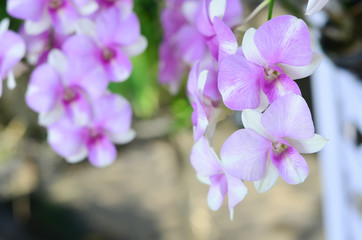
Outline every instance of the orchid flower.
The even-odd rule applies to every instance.
[[[120,96],[115,94],[106,94],[96,99],[92,104],[92,119],[88,125],[84,126],[76,126],[67,118],[63,118],[48,127],[48,142],[55,151],[66,159],[70,163],[75,163],[81,161],[88,155],[90,162],[97,167],[105,167],[113,163],[116,157],[116,149],[113,143],[122,144],[128,143],[135,137],[135,133],[131,128],[132,111],[130,105],[127,100]]]
[[[20,62],[20,60],[24,57],[26,49],[25,44],[21,37],[16,33],[12,31],[8,30],[9,24],[9,19],[3,19],[0,23],[0,44],[1,42],[0,49],[0,97],[2,94],[2,80],[7,78],[8,84],[9,89],[13,89],[16,85],[15,78],[12,70],[16,64]]]
[[[309,0],[308,3],[306,11],[306,15],[310,15],[314,14],[319,11],[327,4],[329,0]]]
[[[40,34],[48,29],[52,26],[54,27],[56,31],[65,34],[69,34],[75,32],[75,23],[79,16],[77,11],[70,0],[7,0],[7,12],[12,16],[20,19],[25,20],[25,31],[27,34],[34,35]]]
[[[251,28],[245,33],[242,44],[242,50],[233,55],[227,56],[220,66],[219,75],[219,89],[226,106],[233,110],[254,109],[261,105],[261,92],[266,95],[270,103],[274,101],[278,98],[289,93],[293,93],[301,95],[299,88],[293,80],[303,78],[312,74],[319,65],[321,60],[321,55],[317,54],[312,54],[310,38],[308,29],[305,23],[301,20],[293,16],[286,15],[274,18],[260,26],[258,30]]]
[[[48,62],[39,66],[32,72],[28,88],[26,94],[26,101],[29,107],[35,111],[40,113],[39,120],[40,124],[44,125],[48,125],[56,121],[63,116],[68,116],[75,125],[84,125],[88,123],[91,116],[89,99],[95,98],[101,96],[107,88],[108,82],[103,70],[99,66],[95,66],[92,62],[86,60],[78,61],[73,60],[69,61],[61,51],[54,49],[49,53]]]
[[[194,110],[192,114],[192,120],[194,128],[194,140],[195,142],[201,138],[205,133],[210,143],[216,127],[217,122],[220,121],[223,116],[223,110],[219,108],[221,97],[219,92],[217,88],[217,72],[214,67],[212,62],[210,63],[205,63],[206,66],[200,66],[200,63],[196,63],[191,70],[188,79],[187,90],[190,102]],[[201,69],[205,69],[202,72]]]
[[[78,59],[88,59],[93,61],[104,69],[107,76],[111,81],[123,81],[130,77],[132,69],[132,64],[128,57],[137,55],[144,51],[147,45],[146,39],[140,35],[140,29],[139,22],[136,15],[132,13],[125,18],[121,16],[118,10],[113,7],[102,12],[96,19],[95,26],[92,21],[85,20],[81,22],[80,21],[79,30],[81,34],[70,37],[63,45],[63,50],[68,57]]]
[[[248,191],[244,184],[240,179],[233,176],[224,171],[223,162],[219,158],[215,152],[209,145],[208,141],[202,136],[194,145],[191,152],[191,163],[200,178],[206,178],[206,181],[210,186],[207,198],[208,204],[211,209],[215,211],[221,207],[223,200],[228,193],[228,202],[230,213],[231,220],[233,217],[233,210],[236,205],[243,200],[246,195]]]
[[[222,147],[220,155],[223,160],[225,171],[232,176],[248,181],[255,181],[255,186],[259,194],[268,190],[276,183],[279,175],[289,184],[298,184],[303,182],[308,175],[309,169],[307,163],[300,153],[313,153],[317,152],[323,148],[327,141],[325,138],[315,133],[310,111],[305,101],[301,96],[294,94],[288,94],[274,101],[262,114],[255,110],[247,109],[242,112],[242,119],[245,129],[238,130],[227,139]]]

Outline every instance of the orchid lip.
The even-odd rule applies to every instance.
[[[76,98],[77,94],[74,90],[70,88],[66,88],[63,93],[63,100],[67,102],[70,102]]]
[[[101,52],[102,58],[105,61],[109,61],[114,58],[115,54],[114,50],[113,50],[110,48],[106,48],[108,47],[104,48],[103,48]]]
[[[55,10],[59,8],[64,4],[64,0],[50,0],[49,3],[49,7],[51,10]]]
[[[264,75],[267,80],[272,81],[278,78],[280,78],[278,77],[282,74],[280,72],[268,67],[265,67],[264,70]]]
[[[275,140],[272,144],[273,148],[273,152],[276,153],[280,154],[282,153],[290,147],[286,144],[281,143],[276,141]]]

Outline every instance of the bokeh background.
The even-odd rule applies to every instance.
[[[0,239],[73,239],[96,240],[106,239],[125,240],[180,240],[253,239],[302,239],[311,240],[324,238],[322,222],[320,176],[317,155],[305,156],[310,168],[310,174],[305,183],[296,186],[288,185],[281,178],[271,190],[263,194],[258,194],[251,183],[246,183],[250,194],[236,207],[234,221],[230,221],[226,204],[217,213],[208,209],[206,199],[208,187],[197,180],[189,161],[189,156],[193,141],[190,116],[192,111],[183,88],[177,96],[171,96],[165,87],[161,87],[157,82],[158,60],[158,46],[162,39],[162,29],[158,18],[163,4],[161,0],[135,0],[135,11],[140,19],[143,33],[149,41],[149,46],[145,53],[132,59],[134,70],[130,79],[123,83],[111,84],[110,89],[125,96],[131,102],[134,112],[133,126],[137,133],[136,140],[126,145],[118,146],[118,159],[112,166],[102,169],[93,168],[87,161],[74,165],[68,164],[51,150],[46,141],[46,130],[37,125],[37,115],[27,108],[24,99],[28,78],[27,74],[17,80],[17,89],[10,91],[4,88],[4,94],[0,101]],[[339,64],[361,74],[361,57],[351,57],[344,53],[355,52],[353,41],[361,38],[361,1],[343,1],[348,14],[338,14],[329,10],[330,22],[323,28],[322,39],[324,50]],[[236,113],[220,124],[215,135],[215,151],[219,151],[222,144],[228,136],[240,127],[240,114]],[[282,0],[276,2],[274,16],[290,13],[302,18],[306,2],[300,1]],[[311,108],[309,79],[297,80]],[[249,26],[257,27],[266,21],[267,15],[266,10],[261,12]],[[246,15],[262,1],[243,0]],[[6,1],[0,1],[0,19],[7,17],[5,9]],[[11,28],[15,30],[20,26],[20,22],[12,19]]]

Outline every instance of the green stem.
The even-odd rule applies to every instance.
[[[262,3],[257,6],[253,12],[240,23],[239,27],[242,27],[242,25],[248,22],[254,17],[265,7],[269,4],[271,0],[264,0]]]
[[[270,3],[269,8],[268,19],[269,21],[272,17],[272,14],[273,10],[274,0],[271,0]]]

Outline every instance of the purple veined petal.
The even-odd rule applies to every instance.
[[[221,94],[224,102],[227,107],[233,110],[254,109],[258,107],[260,103],[260,80],[263,75],[263,69],[255,64],[251,63],[245,58],[239,55],[231,55],[222,62],[220,66],[218,81],[218,87]]]
[[[285,64],[280,64],[280,66],[284,73],[293,80],[298,79],[304,78],[309,76],[312,75],[319,66],[322,60],[322,55],[317,53],[313,52],[311,63],[305,66],[293,66]]]
[[[270,149],[271,144],[268,140],[252,130],[248,129],[243,129],[235,132],[225,141],[221,149],[220,155],[224,166],[225,172],[235,177],[237,177],[247,181],[254,181],[259,180],[264,177],[269,147]]]
[[[254,41],[262,56],[265,58],[269,65],[273,64],[282,63],[297,66],[301,66],[308,65],[311,61],[312,56],[311,47],[311,42],[308,28],[304,21],[293,16],[287,15],[279,16],[272,19],[260,26],[258,30],[255,32]]]
[[[311,138],[307,139],[301,139],[287,138],[288,141],[292,146],[294,148],[300,153],[315,153],[321,150],[325,145],[328,141],[329,140],[317,134],[313,134],[315,135]]]
[[[240,23],[240,19],[242,18],[243,13],[243,9],[241,3],[241,1],[237,0],[227,0],[227,3],[223,20],[229,27],[232,27]]]
[[[94,99],[102,95],[107,89],[109,82],[109,81],[105,72],[103,68],[98,65],[91,69],[86,73],[78,79],[78,85],[82,87],[86,92],[89,97]]]
[[[200,94],[199,85],[199,73],[200,63],[198,60],[192,67],[189,74],[187,82],[187,93],[190,99],[192,99],[192,102],[197,96],[198,98]],[[206,79],[205,80],[206,82]]]
[[[53,26],[56,32],[59,32],[66,35],[71,34],[75,32],[76,28],[77,18],[78,20],[79,16],[76,10],[72,4],[69,0],[63,0],[63,5],[59,8],[53,11],[49,11],[50,16],[52,20]]]
[[[298,184],[304,182],[309,172],[309,168],[304,158],[292,147],[288,145],[288,148],[281,153],[276,153],[271,149],[271,160],[278,170],[281,177],[289,184]]]
[[[204,134],[206,138],[207,138],[209,142],[213,142],[212,141],[216,128],[218,122],[224,120],[226,117],[227,116],[224,110],[220,108],[211,108],[208,119],[209,122]]]
[[[0,43],[1,41],[0,50],[0,57],[1,61],[0,66],[0,77],[1,79],[8,75],[9,71],[24,57],[26,49],[25,44],[21,37],[19,35],[12,31],[4,31],[0,36]]]
[[[227,174],[225,174],[227,180],[228,188],[228,199],[229,209],[231,209],[235,207],[236,205],[242,201],[248,192],[248,190],[242,181],[239,179]]]
[[[206,81],[202,92],[204,96],[212,100],[213,101],[217,102],[222,99],[221,95],[218,89],[218,71],[213,68],[209,68],[207,75]]]
[[[222,172],[221,174],[214,175],[210,177],[210,182],[211,182],[207,198],[209,208],[214,211],[218,210],[221,206],[224,198],[227,192],[228,184],[227,186],[227,181],[225,176]]]
[[[94,124],[111,133],[117,134],[118,133],[122,134],[127,132],[130,130],[132,118],[132,110],[130,105],[128,101],[123,97],[117,94],[106,94],[101,97],[94,100],[92,104],[93,106]]]
[[[91,120],[91,111],[89,103],[87,101],[84,96],[83,97],[81,93],[76,93],[77,95],[74,99],[69,102],[64,102],[66,113],[72,121],[76,126],[84,126],[89,124]]]
[[[104,167],[108,166],[114,162],[116,158],[117,152],[115,146],[104,136],[99,136],[94,139],[90,140],[87,145],[88,146],[89,156],[89,160],[91,164],[97,167]]]
[[[279,174],[278,170],[271,161],[270,156],[270,152],[268,155],[268,160],[267,160],[265,176],[260,180],[254,182],[254,185],[258,193],[263,193],[267,191],[273,187],[277,181],[279,176]]]
[[[223,170],[222,169],[219,158],[213,149],[214,148],[211,148],[206,138],[205,137],[201,137],[194,145],[191,151],[191,153],[190,157],[191,163],[195,170],[196,170],[197,174],[203,177],[209,177],[218,173]]]
[[[212,24],[209,17],[209,4],[211,0],[203,0],[199,1],[201,2],[200,8],[196,21],[196,26],[198,31],[203,35],[207,37],[211,37],[211,36],[215,35],[215,32]]]
[[[276,138],[283,138],[285,137],[301,139],[306,139],[310,138],[314,136],[314,128],[312,119],[310,111],[306,102],[301,96],[293,94],[289,94],[278,99],[272,103],[262,116],[261,121],[262,124],[266,130],[269,133]]]
[[[244,35],[241,48],[246,59],[258,65],[263,67],[268,65],[266,61],[256,45],[254,39],[255,34],[257,30],[253,28],[249,28]]]
[[[273,80],[269,80],[265,78],[261,81],[261,87],[263,91],[267,97],[270,103],[274,102],[277,99],[285,95],[289,94],[293,94],[301,95],[301,92],[298,85],[284,73],[280,73],[280,74],[277,78]]]
[[[53,149],[60,155],[65,158],[71,158],[78,154],[84,147],[86,143],[87,136],[86,131],[87,129],[74,126],[74,124],[66,118],[62,118],[54,124],[48,127],[48,142]]]
[[[39,125],[44,126],[48,126],[54,123],[66,114],[65,113],[64,107],[60,100],[57,100],[57,103],[53,106],[51,110],[46,112],[40,112],[38,116],[38,121]]]
[[[218,59],[219,42],[218,39],[216,35],[213,36],[205,39],[205,42],[209,51],[209,52],[214,59]]]
[[[44,0],[7,0],[7,7],[6,9],[9,14],[10,15],[17,18],[25,20],[29,20],[36,21],[40,20],[42,16],[44,8],[46,7],[46,1]]]
[[[205,110],[205,106],[203,106],[199,99],[196,99],[194,103],[192,105],[194,109],[193,113],[192,114],[193,126],[194,124],[193,130],[194,140],[195,142],[199,140],[205,133],[206,130],[209,125],[208,117],[206,112]]]
[[[204,36],[201,35],[194,27],[187,25],[186,25],[178,32],[177,37],[179,53],[184,61],[189,64],[191,65],[202,58],[204,56],[206,49],[206,44]]]
[[[37,112],[49,112],[55,105],[63,89],[63,86],[59,75],[54,68],[47,64],[43,64],[35,69],[32,73],[30,77],[30,81],[25,95],[27,105],[33,110]]]
[[[42,18],[40,20],[36,21],[26,20],[24,26],[26,34],[33,35],[37,35],[42,33],[48,30],[52,25],[52,21],[48,13],[44,13]]]
[[[209,18],[212,23],[214,23],[215,16],[216,17],[220,19],[223,19],[224,15],[226,10],[227,0],[210,0],[209,5],[208,12]]]
[[[172,37],[173,39],[174,34],[178,32],[180,28],[186,24],[187,24],[185,17],[179,9],[173,8],[164,8],[161,12],[161,23],[164,31],[163,36],[164,36],[164,40],[169,41]]]
[[[121,45],[128,45],[133,44],[139,39],[141,35],[140,28],[140,23],[136,14],[134,13],[130,13],[126,19],[122,19],[122,21],[118,23],[118,27],[116,31],[115,38],[115,42]]]
[[[175,94],[178,92],[181,82],[182,77],[184,76],[187,70],[187,65],[180,60],[180,58],[174,50],[174,46],[168,42],[166,43],[162,43],[159,49],[160,62],[159,65],[159,83],[168,85],[171,94]]]
[[[120,24],[121,18],[120,13],[117,8],[110,8],[106,10],[100,13],[100,14],[96,19],[96,28],[97,36],[102,44],[103,45],[108,45],[114,43],[115,41],[116,34],[118,30],[118,25]]]
[[[108,138],[114,143],[119,144],[126,144],[130,142],[135,139],[136,135],[136,133],[133,129],[129,129],[128,131],[120,133],[114,132],[110,132],[106,131],[105,133]]]
[[[191,25],[194,25],[196,21],[198,13],[198,12],[200,8],[201,1],[184,1],[182,4],[182,13],[183,15]]]
[[[246,129],[250,129],[256,132],[257,133],[270,141],[274,141],[276,139],[268,133],[265,129],[261,123],[262,114],[259,112],[255,110],[250,109],[246,109],[242,111],[242,121],[243,125]]]
[[[218,57],[218,66],[219,68],[221,63],[227,56],[231,55],[236,54],[236,53],[238,46],[236,39],[233,33],[229,27],[221,20],[219,18],[215,18],[214,23],[214,28],[219,42]]]
[[[148,45],[148,41],[147,40],[144,36],[140,36],[138,40],[134,43],[132,44],[121,48],[124,53],[128,56],[131,57],[139,55],[145,51]]]
[[[329,0],[309,0],[308,3],[305,15],[310,15],[314,14],[319,11],[327,4]]]
[[[119,49],[113,49],[110,51],[113,51],[115,56],[107,62],[104,63],[104,67],[107,75],[110,80],[116,82],[120,82],[124,81],[129,78],[130,75],[132,71],[132,64],[128,57]]]

